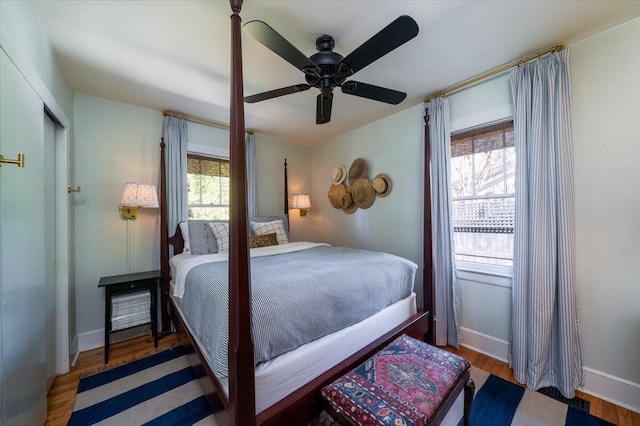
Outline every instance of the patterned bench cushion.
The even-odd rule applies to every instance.
[[[322,389],[322,395],[335,411],[349,418],[359,425],[423,425],[427,424],[445,398],[461,377],[470,367],[469,362],[461,357],[402,334],[389,345],[359,366]]]

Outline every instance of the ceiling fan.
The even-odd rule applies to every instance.
[[[406,99],[406,93],[352,80],[346,81],[349,77],[378,59],[412,39],[418,34],[419,29],[417,24],[410,16],[402,15],[345,57],[333,51],[335,44],[333,37],[329,35],[321,35],[316,40],[317,53],[307,57],[266,23],[258,20],[248,22],[242,27],[249,35],[300,70],[305,74],[306,84],[298,84],[245,97],[244,102],[253,103],[281,96],[305,91],[314,86],[320,90],[317,100],[316,123],[321,125],[330,121],[334,88],[339,86],[344,93],[395,105]]]

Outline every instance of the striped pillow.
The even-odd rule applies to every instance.
[[[274,221],[268,222],[251,222],[251,227],[256,235],[262,235],[272,233],[276,233],[278,244],[285,244],[289,243],[289,242],[284,226],[283,221],[280,219]]]
[[[229,234],[229,224],[220,222],[209,222],[208,224],[212,231],[215,237],[218,249],[218,253],[224,253],[229,252],[230,241]]]

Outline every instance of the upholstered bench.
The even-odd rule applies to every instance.
[[[470,363],[461,357],[402,334],[386,347],[357,367],[322,389],[322,393],[325,403],[325,410],[342,425],[437,425],[442,421],[464,387],[464,425],[468,426],[475,387],[470,375]]]

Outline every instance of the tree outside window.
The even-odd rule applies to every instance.
[[[224,220],[229,220],[229,185],[230,181],[229,172],[229,161],[220,159],[188,154],[187,158],[188,212],[189,219]]]
[[[514,143],[513,121],[509,121],[455,133],[451,137],[451,175],[455,253],[456,260],[512,266],[513,261],[513,232],[515,189],[515,167],[516,163]]]

